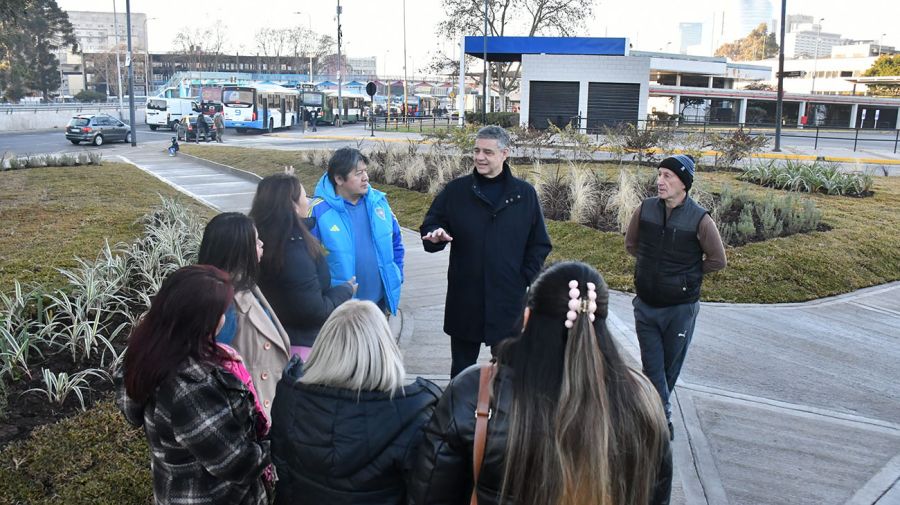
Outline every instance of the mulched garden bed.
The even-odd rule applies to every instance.
[[[70,393],[62,405],[51,402],[45,394],[37,391],[27,392],[31,388],[45,389],[41,370],[45,368],[55,373],[65,372],[71,375],[90,368],[100,368],[99,356],[91,360],[74,362],[68,350],[49,349],[41,347],[44,358],[31,364],[29,370],[31,378],[24,376],[19,380],[6,384],[8,405],[0,417],[0,449],[11,442],[27,438],[35,428],[67,418],[81,412],[81,406],[75,393]],[[89,408],[99,401],[111,397],[114,387],[110,380],[88,377],[91,388],[83,392],[85,407]],[[117,352],[121,352],[124,347],[124,340],[113,344]]]

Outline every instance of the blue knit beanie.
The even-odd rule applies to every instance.
[[[695,170],[695,164],[694,160],[690,155],[678,154],[661,161],[657,168],[666,168],[674,172],[685,185],[685,190],[688,191],[691,189]]]

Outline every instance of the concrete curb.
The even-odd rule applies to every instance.
[[[254,173],[209,160],[185,153],[180,153],[176,156],[185,156],[200,164],[216,170],[221,170],[232,174],[252,183],[257,183],[263,178]]]

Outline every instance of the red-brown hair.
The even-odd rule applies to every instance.
[[[215,335],[221,317],[233,299],[234,291],[228,274],[210,265],[194,265],[181,268],[168,276],[152,301],[150,309],[130,334],[124,362],[124,382],[128,396],[136,402],[146,403],[160,384],[175,373],[187,358],[193,358],[200,362],[215,363],[228,358],[216,344]]]

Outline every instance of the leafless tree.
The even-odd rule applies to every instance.
[[[583,32],[587,22],[593,15],[593,0],[488,0],[488,36],[522,35],[527,36],[548,35],[573,36]],[[437,33],[451,41],[457,41],[461,35],[484,35],[483,0],[442,0],[446,19],[437,25]],[[502,63],[490,63],[490,74],[500,93],[502,105],[505,111],[508,94],[518,89],[521,72],[520,62]],[[459,64],[444,53],[437,53],[432,59],[429,70],[436,72],[448,72],[458,76]],[[466,64],[468,68],[476,62],[475,58],[466,57]]]
[[[262,28],[256,32],[254,39],[261,54],[268,57],[275,57],[275,62],[274,66],[276,72],[281,71],[281,57],[287,53],[290,49],[289,44],[292,30],[288,29]]]

